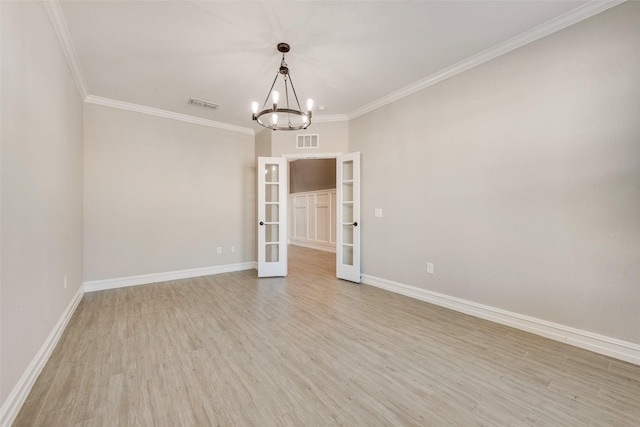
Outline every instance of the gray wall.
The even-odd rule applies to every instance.
[[[349,149],[362,152],[362,265],[363,273],[640,344],[640,44],[640,2],[629,2],[349,122]],[[427,260],[435,264],[435,274],[427,276],[425,266]],[[374,218],[375,207],[383,208],[383,218]]]
[[[290,182],[289,189],[290,193],[295,193],[336,188],[336,159],[302,159],[289,162]]]
[[[256,165],[257,163],[257,157],[270,157],[272,149],[272,135],[273,131],[265,129],[258,132],[255,136],[255,151]]]
[[[85,280],[90,281],[254,261],[255,193],[254,136],[97,105],[86,104],[85,109]],[[215,253],[218,246],[223,246],[223,255]],[[236,247],[236,252],[229,252],[232,245]]]
[[[349,127],[347,121],[331,122],[322,122],[318,123],[313,121],[310,127],[306,130],[290,132],[286,131],[271,131],[271,156],[277,157],[288,154],[303,155],[309,155],[315,153],[346,153],[348,150],[348,140],[349,136],[348,131]],[[296,149],[296,139],[298,134],[319,134],[319,148]]]
[[[41,2],[1,2],[1,91],[1,253],[0,322],[1,326],[0,365],[0,402],[4,402],[38,352],[82,284],[83,220],[83,154],[82,131],[83,104],[46,10]],[[64,275],[69,286],[64,288]]]

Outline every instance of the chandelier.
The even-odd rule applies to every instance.
[[[313,103],[313,99],[307,99],[306,103],[307,111],[302,111],[285,58],[285,53],[290,52],[290,46],[286,43],[278,43],[277,50],[282,53],[282,58],[280,67],[260,111],[258,102],[252,102],[252,119],[256,121],[263,127],[274,130],[295,130],[306,129],[311,123]],[[281,97],[279,92],[273,88],[284,88],[284,97],[283,102],[284,106],[280,106],[279,103]],[[290,105],[289,94],[289,85],[293,94],[293,100],[295,100],[295,105]],[[282,76],[283,83],[276,87],[279,76]],[[270,96],[272,101],[271,108],[267,108]]]

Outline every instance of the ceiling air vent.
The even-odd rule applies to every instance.
[[[207,108],[217,110],[220,106],[221,105],[211,102],[197,99],[193,98],[189,98],[189,99],[188,103],[194,105],[199,106],[203,108]]]
[[[319,134],[297,134],[296,149],[315,148],[319,148]]]

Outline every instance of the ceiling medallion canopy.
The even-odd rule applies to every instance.
[[[313,103],[313,99],[307,99],[306,103],[307,111],[302,111],[285,58],[285,53],[289,52],[290,46],[286,43],[278,43],[277,50],[282,53],[282,58],[280,66],[265,100],[260,111],[258,102],[252,102],[252,119],[256,121],[263,127],[274,130],[295,130],[306,129],[311,123]],[[278,105],[281,99],[280,92],[273,89],[284,88],[284,99],[282,99],[284,105]],[[292,101],[296,101],[294,105],[290,104],[289,95],[289,86],[293,94]],[[272,101],[271,108],[267,108],[270,96]],[[277,87],[278,77],[282,77],[282,82]]]

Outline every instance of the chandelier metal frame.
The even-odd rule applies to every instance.
[[[282,58],[280,66],[265,100],[260,111],[259,110],[257,101],[252,103],[252,120],[254,120],[263,127],[274,130],[299,130],[308,128],[311,124],[313,101],[310,99],[307,100],[307,111],[302,111],[287,63],[285,61],[285,53],[290,52],[290,46],[286,43],[278,43],[277,50],[282,53]],[[273,90],[279,76],[283,76],[285,92],[284,96],[285,108],[278,107],[279,93]],[[297,105],[297,109],[291,108],[289,100],[289,85],[295,100],[293,107]],[[287,119],[285,124],[278,124],[278,113],[285,115]],[[292,123],[292,115],[300,117],[301,123]],[[266,108],[270,97],[272,97],[272,108]]]

